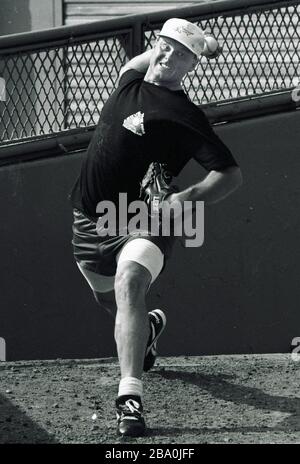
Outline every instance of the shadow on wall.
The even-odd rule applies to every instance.
[[[19,33],[32,30],[31,28],[30,0],[1,0],[0,13],[0,35],[6,35],[10,34]]]

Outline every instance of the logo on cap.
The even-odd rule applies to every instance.
[[[175,29],[180,35],[181,33],[186,34],[184,35],[188,36],[194,35],[194,32],[190,31],[187,26],[177,26]]]

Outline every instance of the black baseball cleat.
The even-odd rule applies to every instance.
[[[154,366],[157,355],[157,343],[158,339],[162,333],[166,325],[166,317],[163,311],[159,309],[155,309],[149,313],[150,329],[151,330],[146,350],[145,354],[143,370],[146,372],[150,370]]]
[[[144,436],[146,427],[144,419],[142,415],[143,411],[143,408],[141,400],[139,396],[119,396],[116,401],[117,428],[118,434],[125,437],[135,437]]]

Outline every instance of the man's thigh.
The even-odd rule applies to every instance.
[[[102,275],[92,271],[88,270],[77,262],[77,265],[80,271],[83,275],[87,281],[92,290],[97,293],[104,294],[110,292],[114,290],[114,286],[115,276],[108,276]]]
[[[114,318],[116,313],[116,307],[114,287],[115,276],[106,276],[95,273],[86,269],[78,263],[77,264],[79,269],[85,278],[93,292],[95,299],[102,309],[104,309],[110,313]]]
[[[160,273],[163,267],[164,263],[164,256],[162,252],[158,246],[147,238],[138,237],[132,240],[131,240],[124,245],[122,249],[119,253],[117,257],[117,275],[119,271],[121,266],[123,267],[128,262],[132,261],[136,263],[140,266],[145,270],[145,268],[150,276],[149,286],[154,282]]]

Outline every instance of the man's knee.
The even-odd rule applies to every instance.
[[[118,267],[115,279],[115,294],[117,299],[128,300],[135,300],[145,296],[151,282],[151,275],[149,271],[143,266],[133,261],[128,261],[121,262]]]

